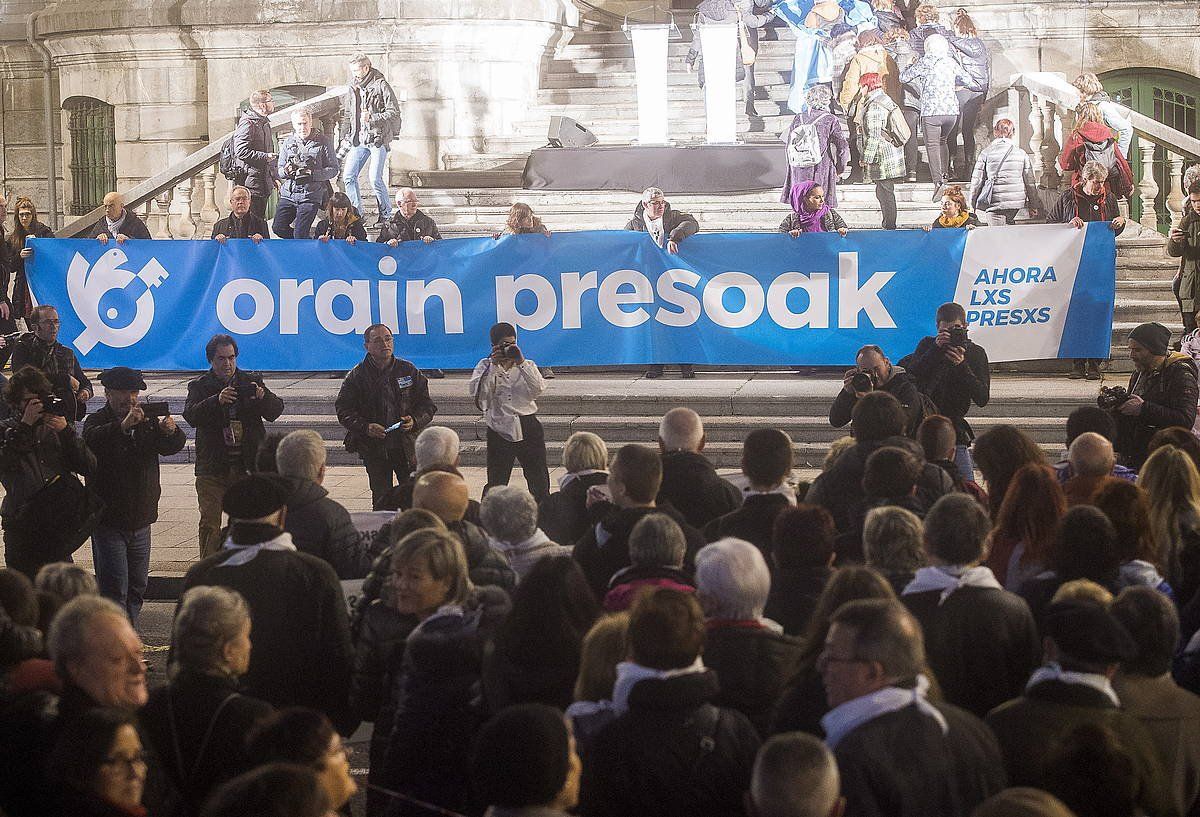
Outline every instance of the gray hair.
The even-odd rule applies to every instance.
[[[459,457],[460,443],[459,435],[452,428],[430,425],[420,432],[415,441],[415,451],[416,467],[418,471],[434,465],[455,465]]]
[[[400,203],[403,199],[406,193],[413,193],[414,197],[416,196],[415,190],[411,187],[406,186],[398,189],[395,195],[395,199],[397,203]]]
[[[698,414],[692,409],[685,407],[678,407],[672,409],[665,414],[660,422],[658,436],[665,452],[679,451],[698,452],[704,436],[703,424]]]
[[[949,55],[950,51],[949,43],[945,36],[937,33],[928,35],[924,42],[924,48],[926,55],[934,57],[944,57]]]
[[[726,537],[704,547],[697,553],[695,574],[698,597],[707,618],[716,619],[748,620],[761,618],[770,590],[770,573],[764,558],[757,547],[741,539]]]
[[[242,185],[236,185],[231,188],[229,192],[229,197],[231,201],[234,195],[234,194],[240,191],[244,192],[250,198],[252,195],[251,191],[246,187]]]
[[[320,433],[309,429],[302,429],[291,432],[281,439],[276,450],[276,463],[278,475],[289,477],[297,477],[318,483],[321,469],[326,463],[327,453]]]
[[[661,197],[665,197],[664,193],[660,188],[654,187],[648,187],[642,192],[641,199],[642,203],[649,203],[653,198],[661,196]]]
[[[1068,461],[1076,474],[1084,476],[1106,476],[1110,474],[1115,464],[1115,456],[1112,444],[1108,439],[1094,432],[1086,432],[1073,439],[1068,451]]]
[[[69,678],[68,665],[81,660],[86,654],[92,640],[90,631],[93,621],[103,616],[111,616],[127,623],[126,612],[113,601],[98,595],[82,595],[65,604],[54,617],[47,635],[47,651],[54,664],[57,673],[61,679]]]
[[[347,62],[348,65],[367,65],[371,67],[372,63],[368,55],[362,52],[359,52],[350,57]]]
[[[808,107],[827,111],[832,103],[832,91],[828,85],[815,85],[805,90],[805,105]]]
[[[572,433],[566,442],[563,450],[562,463],[567,472],[574,473],[585,470],[595,470],[602,471],[607,469],[608,457],[607,447],[602,438],[592,432],[581,431]]]
[[[65,603],[81,596],[98,594],[98,586],[94,576],[78,565],[67,562],[54,562],[42,566],[37,572],[34,583],[36,589],[52,593]]]
[[[628,548],[632,565],[642,567],[664,566],[677,568],[682,566],[686,551],[686,540],[681,528],[673,519],[663,513],[652,513],[644,516],[634,525],[628,539]]]
[[[523,541],[533,535],[537,528],[538,509],[536,501],[529,491],[518,486],[508,485],[492,487],[483,498],[480,511],[481,520],[486,531],[493,537],[502,542],[511,544]]]
[[[894,506],[884,506],[869,510],[866,515],[863,532],[863,546],[867,565],[881,571],[914,572],[925,564],[923,545],[923,526],[920,518],[906,509]]]
[[[250,610],[244,598],[236,591],[218,586],[198,586],[187,590],[181,598],[172,629],[172,671],[189,670],[205,673],[224,670],[224,648],[231,641],[237,638],[250,618]]]
[[[290,118],[293,123],[303,118],[307,118],[313,121],[314,117],[312,111],[309,107],[306,106],[298,109],[292,112]]]
[[[879,663],[888,679],[900,682],[910,681],[926,670],[926,660],[921,626],[901,601],[894,599],[857,599],[842,605],[832,616],[831,623],[854,629],[854,635],[850,658],[862,661]]]
[[[1085,163],[1080,172],[1081,178],[1086,179],[1091,179],[1101,182],[1106,182],[1109,176],[1109,169],[1097,160],[1090,160]]]

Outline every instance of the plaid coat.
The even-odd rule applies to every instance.
[[[895,147],[884,136],[889,113],[898,106],[886,94],[881,91],[873,93],[868,99],[863,117],[863,126],[859,133],[861,160],[864,167],[864,175],[870,182],[903,177],[906,171],[903,147]]]

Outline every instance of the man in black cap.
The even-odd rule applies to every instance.
[[[245,693],[267,701],[277,707],[304,706],[324,712],[343,736],[351,734],[359,722],[349,705],[349,685],[353,655],[347,608],[337,576],[330,564],[317,557],[298,551],[283,527],[289,490],[287,482],[275,475],[255,474],[236,480],[225,493],[222,508],[231,520],[222,550],[192,566],[184,578],[184,591],[194,586],[218,585],[240,592],[250,607],[253,645],[249,669],[242,680]]]
[[[187,438],[163,405],[139,404],[138,399],[146,384],[140,371],[122,366],[103,371],[100,376],[106,403],[84,422],[83,439],[96,456],[97,466],[91,486],[106,502],[105,512],[91,537],[94,565],[101,594],[111,598],[125,609],[132,623],[136,624],[146,590],[151,548],[151,525],[158,519],[158,504],[161,495],[159,457],[175,454],[184,447]]]
[[[1092,602],[1069,601],[1050,604],[1043,617],[1043,666],[1032,674],[1023,696],[998,706],[985,719],[1000,743],[1011,786],[1046,788],[1047,766],[1059,742],[1083,724],[1110,728],[1132,759],[1140,790],[1139,806],[1148,817],[1175,814],[1173,797],[1150,735],[1136,718],[1123,711],[1111,682],[1122,662],[1134,658],[1138,647],[1122,624],[1104,607]]]
[[[1135,366],[1127,388],[1130,397],[1113,410],[1118,423],[1118,432],[1115,448],[1126,465],[1136,470],[1140,468],[1146,457],[1149,440],[1161,428],[1176,426],[1191,430],[1197,417],[1197,402],[1200,391],[1196,364],[1189,355],[1168,349],[1172,332],[1160,323],[1143,323],[1131,331],[1128,342],[1129,355]]]

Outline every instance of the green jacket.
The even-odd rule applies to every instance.
[[[1180,279],[1179,296],[1181,303],[1181,310],[1185,315],[1197,312],[1197,302],[1200,298],[1200,221],[1189,204],[1180,225],[1185,237],[1181,240],[1167,240],[1167,254],[1172,257],[1181,259],[1179,274]]]

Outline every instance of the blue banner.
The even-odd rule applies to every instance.
[[[844,238],[834,234],[696,234],[669,255],[642,233],[602,231],[402,243],[394,249],[380,244],[286,240],[136,241],[103,245],[94,240],[34,239],[29,278],[36,302],[57,306],[62,320],[59,340],[75,348],[85,367],[132,366],[148,370],[206,369],[203,348],[209,336],[223,331],[239,339],[247,367],[271,370],[346,370],[364,355],[361,332],[372,323],[387,323],[396,334],[396,353],[424,368],[469,368],[489,352],[488,327],[500,319],[517,325],[524,353],[543,365],[604,365],[688,362],[735,365],[839,365],[851,363],[861,345],[876,342],[895,358],[911,351],[922,336],[933,333],[937,305],[955,299],[968,310],[971,335],[995,361],[1065,357],[1105,358],[1109,354],[1115,282],[1115,239],[1107,224],[1091,224],[1083,231],[1064,225],[899,231],[853,231]]]

